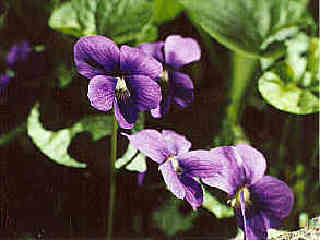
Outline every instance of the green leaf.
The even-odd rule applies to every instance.
[[[218,219],[223,218],[232,217],[234,216],[234,212],[233,208],[229,207],[228,207],[225,205],[216,200],[216,198],[210,193],[204,190],[204,198],[203,202],[202,207],[206,208],[209,212],[213,213]]]
[[[164,23],[164,22],[172,20],[179,14],[183,11],[183,7],[180,3],[175,0],[155,0],[155,3],[153,17],[153,21],[158,24]]]
[[[74,10],[71,2],[66,2],[64,3],[63,3],[57,8],[53,11],[49,19],[49,25],[51,28],[66,34],[72,35],[78,37],[84,36],[86,31],[81,25],[79,21],[75,10]]]
[[[118,169],[126,165],[126,169],[130,171],[135,171],[142,172],[146,171],[146,158],[144,154],[142,153],[138,153],[138,151],[135,147],[130,144],[129,143],[127,150],[123,155],[123,156],[116,161],[115,166]],[[139,117],[135,124],[134,128],[132,129],[132,133],[134,133],[138,132],[144,128],[144,114],[143,112],[139,112]]]
[[[198,212],[193,212],[185,216],[180,213],[179,210],[180,205],[183,203],[182,201],[175,198],[176,197],[171,197],[160,209],[153,214],[153,219],[157,226],[163,231],[170,237],[177,235],[176,234],[176,233],[186,231],[190,229],[193,225],[193,220],[199,215]]]
[[[107,36],[113,39],[119,43],[118,38],[122,39],[125,37],[125,41],[133,40],[141,31],[145,25],[149,23],[151,19],[153,11],[153,2],[146,0],[119,0],[113,1],[107,0],[99,1],[96,18],[97,20],[98,32]]]
[[[68,155],[68,148],[70,144],[73,137],[77,134],[86,131],[91,133],[95,142],[100,139],[104,136],[111,134],[112,122],[112,116],[91,116],[84,119],[74,124],[71,128],[59,130],[55,132],[53,131],[46,130],[41,123],[40,120],[39,104],[36,104],[31,111],[28,118],[27,123],[27,133],[32,139],[35,144],[40,150],[40,151],[46,155],[52,160],[58,164],[69,167],[82,168],[86,167],[86,165],[77,161]]]
[[[98,34],[103,35],[115,40],[117,43],[121,43],[139,40],[147,41],[150,39],[154,40],[157,35],[157,29],[151,24],[151,20],[153,12],[153,1],[145,0],[71,0],[71,1],[60,4],[53,12],[49,20],[49,26],[54,29],[63,33],[79,37]]]
[[[298,114],[306,114],[315,112],[319,111],[319,100],[318,96],[312,94],[309,90],[299,87],[294,83],[285,83],[278,75],[273,72],[265,72],[259,80],[259,90],[263,97],[268,103],[277,108],[281,110],[290,112]]]
[[[297,114],[307,114],[319,111],[319,56],[319,39],[313,38],[309,38],[305,33],[298,33],[287,39],[282,39],[285,50],[285,56],[284,60],[280,61],[276,59],[261,59],[262,69],[266,71],[259,79],[259,90],[264,99],[270,104],[279,109]]]
[[[300,25],[306,12],[307,1],[301,0],[234,0],[230,1],[214,0],[202,0],[200,5],[198,1],[190,0],[178,0],[187,10],[192,20],[222,44],[231,49],[254,57],[259,57],[264,54],[260,52],[260,48],[265,39],[272,35],[276,32],[284,28],[296,25]]]
[[[58,85],[61,88],[66,88],[72,81],[73,69],[68,69],[67,65],[64,63],[60,63],[57,67]]]

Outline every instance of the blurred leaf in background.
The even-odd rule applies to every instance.
[[[284,59],[261,59],[262,67],[265,72],[259,79],[259,90],[264,99],[273,106],[281,110],[297,114],[307,114],[319,111],[319,85],[320,81],[319,72],[319,58],[320,54],[319,39],[310,37],[301,32],[283,41],[286,53]]]
[[[156,224],[161,230],[165,232],[167,236],[171,237],[176,235],[179,232],[183,232],[189,230],[193,225],[193,220],[200,214],[197,212],[192,212],[186,216],[181,214],[179,210],[179,208],[183,203],[184,202],[180,200],[175,198],[174,196],[170,196],[170,199],[161,207],[153,214],[153,219]]]
[[[143,0],[115,0],[111,1],[107,0],[71,0],[71,1],[60,3],[52,13],[49,19],[49,26],[57,31],[77,37],[92,35],[104,35],[114,40],[118,43],[122,43],[132,41],[138,41],[138,42],[155,40],[157,36],[157,29],[151,24],[151,20],[153,12],[153,1]]]
[[[127,150],[123,155],[121,158],[118,158],[115,164],[116,168],[120,168],[125,166],[127,170],[132,171],[144,172],[147,170],[146,165],[146,158],[144,154],[143,153],[139,153],[137,149],[130,144],[129,143]],[[132,133],[136,133],[144,129],[144,114],[143,112],[139,112],[139,117],[135,124],[134,128],[132,129]]]
[[[91,116],[87,117],[80,121],[74,124],[71,128],[67,129],[63,129],[55,132],[51,131],[45,129],[40,121],[39,104],[36,104],[33,108],[28,118],[27,125],[27,130],[28,134],[31,138],[34,143],[40,150],[43,153],[56,163],[62,165],[69,167],[82,168],[86,167],[86,165],[77,161],[71,157],[68,153],[68,148],[71,142],[73,137],[77,134],[83,132],[90,132],[92,135],[93,141],[97,141],[106,135],[110,135],[112,130],[112,116]]]
[[[192,20],[222,44],[234,51],[237,51],[255,57],[264,56],[260,49],[264,40],[281,29],[295,25],[300,25],[305,23],[305,19],[308,1],[304,0],[235,0],[231,1],[211,0],[202,0],[200,5],[198,1],[190,0],[178,0],[186,9]]]
[[[155,0],[153,17],[153,21],[157,24],[161,24],[168,21],[172,20],[184,10],[183,6],[176,0]]]

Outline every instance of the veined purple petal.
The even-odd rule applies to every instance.
[[[143,44],[138,47],[139,48],[144,51],[147,55],[149,55],[153,57],[160,62],[164,63],[164,41],[157,41],[159,42],[151,43],[147,43]]]
[[[266,213],[276,218],[283,219],[289,215],[292,209],[294,202],[294,198],[293,193],[290,188],[288,188],[287,184],[282,181],[269,176],[265,176],[257,181],[256,183],[250,186],[250,190],[255,206]]]
[[[126,79],[127,85],[133,102],[136,108],[140,111],[144,111],[153,109],[157,107],[161,101],[162,98],[161,89],[159,85],[149,77],[145,75],[130,75],[126,77]]]
[[[191,177],[207,178],[214,177],[220,174],[221,174],[222,166],[220,162],[215,160],[216,155],[213,153],[209,151],[203,151],[199,150],[197,151],[193,151],[182,154],[177,156],[177,158],[179,162],[179,164],[182,169],[183,173]]]
[[[116,96],[115,107],[115,114],[121,128],[127,129],[131,129],[138,118],[138,111],[133,102],[133,99],[130,97],[126,97],[119,99]]]
[[[249,182],[245,175],[244,169],[238,166],[240,165],[242,160],[235,150],[235,147],[231,146],[225,146],[223,147],[218,147],[211,149],[212,157],[217,162],[215,163],[222,167],[221,171],[217,172],[217,174],[208,178],[202,178],[203,182],[211,186],[219,189],[224,191],[232,196],[235,195],[240,186],[241,186]]]
[[[200,183],[196,181],[192,178],[187,176],[182,176],[180,179],[183,184],[185,185],[186,195],[186,200],[189,202],[192,207],[194,211],[198,209],[197,208],[201,206],[203,202],[203,191]]]
[[[168,161],[159,166],[160,171],[161,170],[164,180],[167,185],[168,188],[177,198],[182,199],[186,196],[186,188],[182,183],[178,177],[176,172],[173,167],[171,161]]]
[[[148,76],[153,80],[154,80],[163,72],[163,68],[161,63],[160,63],[152,57],[148,55],[145,54],[141,49],[129,47],[124,45],[120,49],[120,67],[122,72],[132,75],[144,75]]]
[[[255,212],[254,210],[246,209],[246,217],[244,218],[241,213],[241,210],[238,208],[236,208],[236,216],[238,223],[239,228],[245,231],[246,237],[247,240],[266,240],[268,235],[267,233],[269,228],[271,228],[272,225],[274,229],[273,223],[274,222],[273,218],[266,215],[261,211]],[[243,222],[245,218],[246,222]]]
[[[170,151],[170,154],[175,155],[183,154],[184,153],[188,152],[191,146],[191,143],[187,140],[185,136],[176,133],[176,132],[169,130],[162,130],[162,135],[166,142],[167,142],[169,151]]]
[[[102,111],[109,111],[112,107],[115,100],[115,94],[116,82],[117,82],[116,78],[111,77],[103,75],[95,75],[91,80],[88,86],[88,91],[87,95],[91,102],[91,105],[95,108]]]
[[[126,135],[133,146],[150,158],[159,164],[162,164],[170,155],[170,153],[168,149],[167,143],[163,137],[158,131],[149,129],[145,129],[135,134],[130,135]]]
[[[169,111],[170,107],[173,97],[173,95],[174,91],[170,91],[170,88],[169,90],[169,94],[167,94],[163,93],[162,100],[160,104],[154,109],[151,110],[151,114],[153,118],[163,118]]]
[[[259,151],[252,147],[248,145],[242,144],[235,146],[237,152],[240,156],[242,159],[242,165],[245,169],[247,177],[250,179],[250,183],[254,183],[255,182],[264,176],[264,174],[266,167],[266,163],[265,159],[261,153]]]
[[[120,128],[127,129],[132,129],[134,127],[134,123],[129,123],[122,115],[120,111],[120,109],[117,102],[117,99],[115,99],[115,105],[114,103],[115,111],[115,115],[120,127]]]
[[[74,59],[78,72],[87,78],[90,79],[96,75],[108,75],[115,72],[119,71],[120,55],[119,49],[115,43],[111,40],[105,37],[101,36],[90,36],[88,37],[84,37],[77,41],[77,42],[74,46]]]
[[[170,83],[169,87],[174,89],[174,100],[177,105],[181,108],[185,108],[189,106],[192,103],[194,95],[193,92],[193,84],[189,76],[185,74],[177,72],[173,72],[169,74],[170,78]]]
[[[165,53],[165,62],[169,65],[176,70],[179,70],[182,66],[190,63],[199,60],[201,56],[201,51],[197,41],[191,38],[182,38],[181,36],[177,35],[171,35],[166,38],[165,43],[164,49]]]

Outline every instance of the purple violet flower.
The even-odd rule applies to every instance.
[[[18,64],[23,62],[26,61],[32,50],[30,47],[28,42],[27,41],[23,41],[21,44],[17,44],[12,47],[8,53],[6,59],[7,64],[9,68],[15,70]]]
[[[203,201],[203,191],[201,185],[195,178],[208,178],[215,175],[219,168],[216,161],[213,160],[214,153],[207,151],[189,151],[191,144],[185,137],[169,130],[163,130],[161,134],[155,130],[147,129],[132,135],[125,134],[128,138],[131,144],[158,164],[168,188],[177,198],[182,199],[186,198],[194,210],[201,206]]]
[[[207,178],[202,178],[203,182],[211,186],[225,191],[232,199],[227,202],[234,207],[239,227],[245,231],[246,238],[249,240],[262,240],[267,238],[269,228],[278,228],[283,220],[288,216],[292,209],[294,201],[294,197],[292,192],[284,182],[269,176],[264,176],[266,165],[263,155],[253,147],[246,145],[239,145],[235,146],[216,147],[210,151],[214,154],[214,158],[224,166],[223,170],[213,177]]]
[[[74,46],[74,59],[78,72],[90,80],[87,94],[92,106],[101,111],[109,111],[114,105],[115,109],[115,114],[121,128],[131,129],[138,117],[138,111],[148,111],[157,107],[162,100],[161,87],[153,80],[163,72],[162,65],[151,57],[146,55],[142,50],[122,45],[120,49],[112,40],[102,36],[91,36],[81,38]]]
[[[8,85],[12,79],[13,78],[6,74],[0,74],[0,91],[1,91],[8,86]]]
[[[178,35],[172,35],[167,37],[165,41],[161,41],[151,44],[144,44],[139,47],[147,54],[152,56],[163,64],[164,68],[163,74],[156,79],[162,87],[164,97],[160,105],[155,109],[151,110],[151,113],[154,118],[161,118],[168,113],[172,100],[181,108],[185,108],[189,106],[193,100],[193,83],[188,75],[178,72],[183,66],[192,62],[200,60],[201,55],[201,51],[197,41],[191,38],[183,38]]]

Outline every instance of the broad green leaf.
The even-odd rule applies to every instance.
[[[179,208],[182,203],[182,201],[175,198],[176,197],[171,197],[160,209],[153,214],[153,220],[159,228],[163,231],[170,237],[174,236],[177,234],[175,233],[186,231],[190,229],[193,225],[193,220],[198,216],[198,212],[193,212],[189,214],[186,216],[182,215],[179,211]]]
[[[153,1],[145,0],[101,0],[98,4],[96,17],[98,33],[105,35],[113,39],[118,43],[133,40],[139,35],[144,26],[150,22],[152,16],[153,10]]]
[[[154,40],[157,35],[157,29],[151,24],[151,20],[153,12],[153,1],[145,0],[72,0],[61,4],[53,11],[53,12],[49,20],[49,26],[54,29],[63,33],[79,37],[98,34],[100,35],[104,35],[114,40],[118,43],[122,43],[132,41],[136,41],[140,42]]]
[[[214,0],[202,0],[201,2],[192,0],[178,0],[186,9],[193,21],[200,26],[207,32],[221,43],[232,50],[240,52],[250,56],[259,57],[263,55],[260,51],[261,46],[265,39],[282,29],[296,25],[300,25],[303,20],[306,13],[307,1],[301,0],[234,0],[230,1]]]
[[[216,217],[217,218],[223,218],[232,217],[234,216],[234,212],[233,208],[229,207],[228,207],[225,205],[216,200],[216,199],[213,195],[208,192],[204,190],[204,198],[203,202],[202,207],[206,208],[209,212],[213,213]]]
[[[309,37],[303,33],[298,33],[287,39],[283,39],[283,44],[285,48],[285,60],[270,59],[266,60],[261,58],[262,69],[266,71],[259,79],[259,90],[264,99],[270,104],[279,109],[297,114],[307,114],[319,111],[319,57],[319,39]]]
[[[155,3],[153,17],[153,21],[158,24],[160,24],[164,22],[172,20],[179,14],[183,11],[183,6],[176,0],[155,0]]]
[[[265,72],[259,80],[259,90],[263,97],[268,103],[277,108],[281,110],[290,112],[298,114],[306,114],[315,112],[319,111],[319,98],[308,90],[300,87],[293,83],[286,83],[276,74],[272,72]]]
[[[55,132],[51,131],[45,129],[40,121],[39,104],[36,104],[31,111],[27,121],[27,133],[32,139],[35,144],[40,150],[40,151],[46,155],[52,160],[58,164],[63,165],[69,167],[82,168],[86,167],[86,165],[77,161],[71,157],[68,153],[68,148],[70,144],[73,137],[77,134],[86,131],[91,133],[95,142],[100,139],[104,136],[111,134],[112,122],[112,116],[91,116],[84,119],[74,124],[71,128],[59,130]]]
[[[135,171],[142,172],[146,171],[146,158],[144,154],[142,153],[138,153],[138,151],[135,147],[130,144],[129,143],[127,150],[123,155],[123,156],[116,161],[115,166],[118,169],[126,165],[126,169],[130,171]],[[135,133],[142,130],[144,127],[144,113],[140,111],[139,116],[139,117],[133,129],[132,128],[132,133]]]
[[[66,34],[72,35],[78,37],[84,36],[86,31],[81,25],[79,21],[75,10],[74,10],[71,2],[66,2],[64,3],[63,3],[57,8],[53,11],[49,19],[49,25],[51,28]]]

